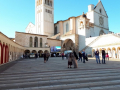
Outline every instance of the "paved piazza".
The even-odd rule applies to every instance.
[[[67,60],[62,60],[62,58],[60,57],[51,57],[47,63],[44,63],[43,58],[33,59],[25,59],[12,62],[9,64],[5,66],[9,68],[4,68],[1,70],[0,71],[0,90],[114,90],[120,90],[119,87],[120,89],[120,60],[114,60],[110,59],[110,61],[106,61],[106,64],[96,64],[96,62],[94,58],[89,58],[89,61],[84,64],[79,61],[78,62],[78,67],[77,69],[71,68],[67,68]]]

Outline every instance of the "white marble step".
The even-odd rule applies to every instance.
[[[50,76],[54,76],[52,77],[59,75],[57,76],[65,75],[70,74],[68,75],[77,74],[82,74],[80,75],[84,74],[82,75],[87,74],[97,74],[110,73],[120,73],[120,72],[117,68],[117,70],[113,69],[108,70],[110,69],[106,70],[98,70],[100,71],[96,70],[90,70],[86,71],[88,70],[82,71],[70,71],[56,72],[48,72],[34,73],[30,73],[32,72],[27,73],[23,73],[11,74],[13,73],[9,74],[0,74],[0,78],[7,77],[5,78],[14,77],[20,77],[25,76],[23,77],[28,76],[32,76],[30,77],[37,76],[42,76],[40,77],[47,76],[45,77]]]
[[[61,84],[65,83],[64,84],[76,83],[80,82],[79,83],[87,82],[85,83],[90,82],[94,83],[92,82],[102,81],[110,81],[111,82],[113,80],[120,80],[120,76],[115,75],[113,76],[106,76],[92,77],[81,77],[83,78],[79,77],[76,77],[76,76],[69,78],[66,77],[62,79],[58,77],[57,79],[53,79],[49,80],[46,79],[46,81],[44,80],[39,79],[35,79],[33,78],[32,80],[28,79],[28,81],[24,79],[20,80],[22,79],[16,80],[15,80],[11,81],[13,80],[7,81],[6,80],[0,83],[0,87],[3,87],[4,89],[4,85],[6,88],[6,86],[10,88],[13,87],[17,87],[15,88],[20,87],[35,86],[40,85],[41,86],[46,85],[50,86],[48,85],[53,85],[57,84],[57,85]]]
[[[17,90],[75,90],[73,89],[78,90],[80,90],[78,89],[83,90],[87,90],[85,89],[90,90],[88,89],[93,90],[91,89],[95,90],[99,90],[94,88],[101,88],[102,89],[106,87],[116,86],[116,88],[119,88],[120,86],[120,80],[113,80],[111,81],[104,81],[104,84],[103,81],[97,82],[88,82],[82,83],[78,82],[80,83],[65,84],[56,85],[42,86],[31,86],[27,85],[30,87],[22,87],[16,86],[15,88],[11,86],[12,87],[0,88],[2,89]],[[103,89],[106,90],[110,90],[108,89]]]
[[[78,75],[74,74],[74,75],[61,76],[49,77],[51,76],[47,77],[38,77],[40,76],[36,77],[31,77],[33,78],[29,77],[24,77],[20,78],[22,77],[16,78],[6,78],[8,79],[4,78],[0,79],[0,84],[6,84],[13,83],[28,82],[37,82],[42,81],[40,82],[45,81],[53,81],[56,80],[54,81],[59,80],[66,80],[64,79],[68,80],[69,79],[70,81],[70,78],[73,82],[74,79],[79,79],[77,80],[82,79],[80,80],[84,79],[88,78],[86,79],[91,80],[91,78],[97,79],[101,78],[99,79],[106,79],[110,78],[111,80],[111,78],[118,79],[120,78],[119,75],[120,77],[120,73],[110,73],[112,74],[108,73],[104,73],[106,74],[98,74],[84,75],[76,74]],[[73,77],[73,80],[72,79]]]

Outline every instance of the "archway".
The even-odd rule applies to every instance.
[[[99,36],[104,34],[104,31],[102,29],[99,33]]]
[[[120,58],[120,47],[118,47],[117,49],[117,53],[119,60]]]
[[[39,57],[43,57],[43,52],[44,51],[40,50],[37,52],[39,53]]]
[[[26,50],[24,51],[25,55],[30,53],[30,50]]]
[[[3,59],[1,63],[1,64],[5,63],[5,44],[3,44],[3,49],[2,47],[3,53]]]
[[[36,50],[32,50],[32,53],[36,54],[38,52]]]
[[[2,47],[2,43],[0,41],[0,64],[2,64],[3,60],[3,54]]]
[[[6,64],[9,60],[8,61],[9,57],[9,49],[7,45],[5,47],[5,62]]]
[[[112,51],[112,56],[113,58],[117,58],[116,54],[116,50],[113,46]]]
[[[69,50],[73,50],[73,48],[75,48],[73,41],[70,39],[66,39],[68,40],[65,40],[62,46],[63,50],[64,51]]]
[[[49,51],[47,50],[45,50],[44,53],[49,53]]]
[[[108,48],[107,51],[110,58],[112,57],[112,53],[110,48]]]

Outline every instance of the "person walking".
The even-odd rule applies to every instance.
[[[73,61],[74,65],[74,68],[78,68],[78,64],[77,63],[78,57],[75,51],[76,50],[73,51],[74,57],[75,57]]]
[[[77,61],[80,61],[80,59],[82,63],[82,55],[81,50],[79,53],[79,60]]]
[[[44,54],[44,63],[46,63],[47,58],[46,51]]]
[[[85,54],[85,50],[84,49],[82,53],[83,59],[83,63],[85,63],[85,58],[86,58]]]
[[[102,49],[102,64],[106,64],[105,61],[105,51],[106,50]]]
[[[62,60],[64,60],[64,53],[62,51]]]
[[[70,52],[68,59],[68,69],[70,65],[70,68],[73,68],[71,67],[72,63],[73,59],[74,61],[74,55],[71,53]]]
[[[48,61],[50,54],[48,52],[46,55],[46,61]]]
[[[100,62],[99,53],[98,48],[96,52],[95,53],[97,65],[98,63],[101,64]]]

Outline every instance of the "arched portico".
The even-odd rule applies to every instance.
[[[24,52],[25,54],[29,54],[30,52],[30,50],[25,50]]]
[[[119,58],[120,60],[120,47],[118,47],[117,50],[117,58]]]
[[[114,46],[112,49],[112,57],[115,58],[116,58],[116,50]]]
[[[38,52],[36,50],[32,50],[32,53],[36,54]]]
[[[5,63],[5,44],[3,42],[3,49],[2,47],[3,51],[3,61],[2,59],[1,64]]]
[[[2,47],[2,43],[0,41],[0,64],[2,64],[3,58]]]
[[[110,48],[107,49],[107,50],[109,57],[112,57],[112,53]]]
[[[40,50],[37,52],[39,53],[39,57],[43,57],[43,52],[44,51]]]
[[[45,50],[44,53],[49,53],[49,51],[47,50]]]
[[[63,44],[62,47],[62,51],[71,50],[72,50],[76,47],[75,46],[72,40],[70,39],[66,39]]]

